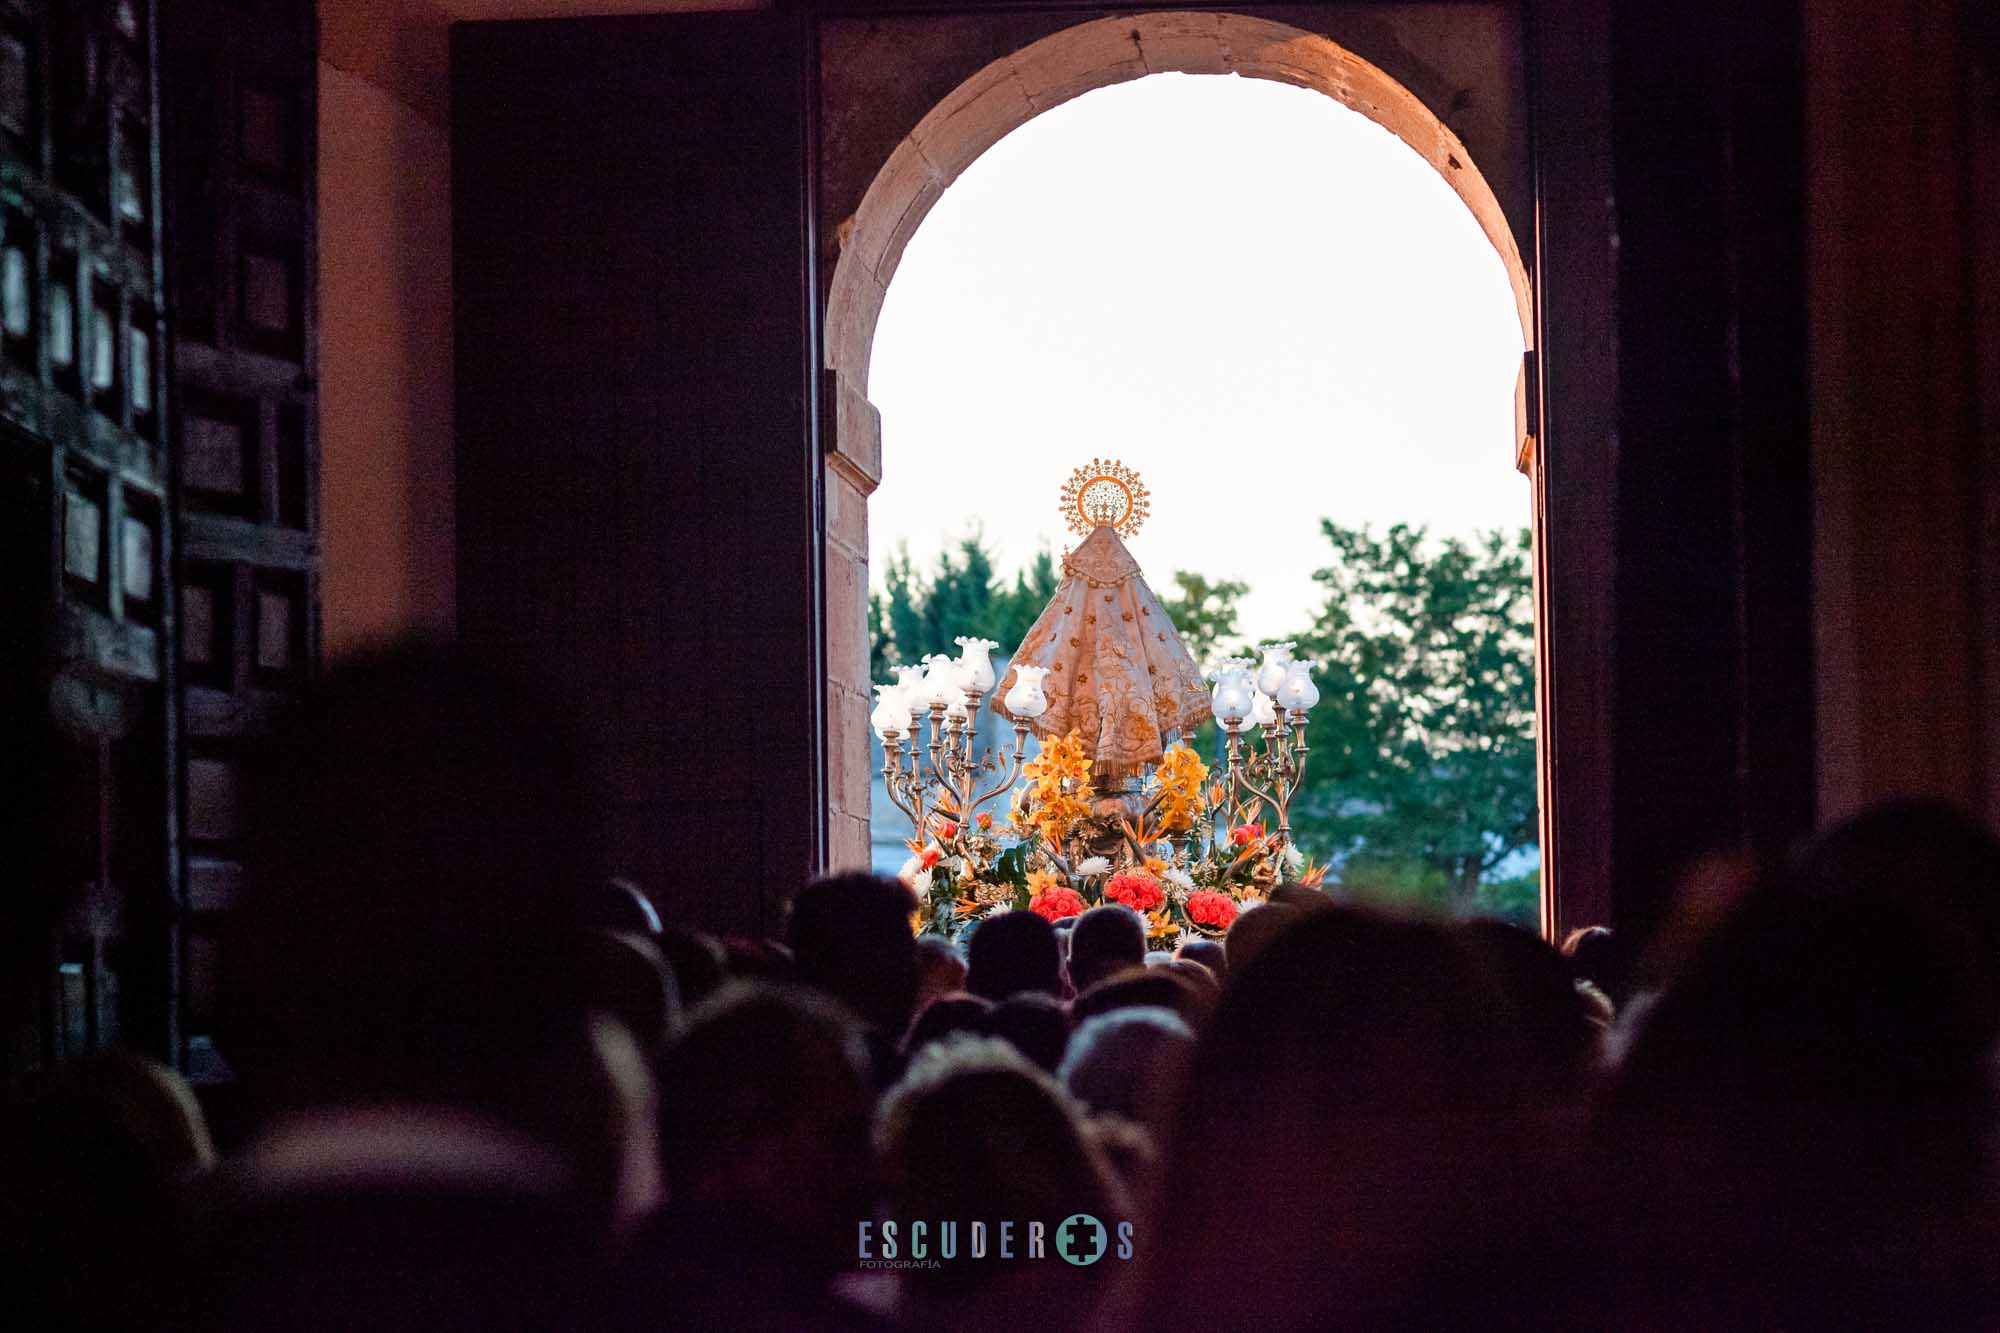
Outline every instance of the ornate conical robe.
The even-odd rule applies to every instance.
[[[1060,737],[1075,729],[1093,752],[1100,778],[1131,778],[1162,757],[1165,732],[1188,732],[1210,713],[1207,689],[1187,647],[1121,539],[1110,526],[1097,526],[1063,562],[1063,577],[1057,590],[1013,656],[1013,663],[1047,667],[1044,688],[1050,707],[1031,724],[1043,737]],[[1016,677],[1012,668],[994,692],[994,709],[1012,720],[1002,702]]]

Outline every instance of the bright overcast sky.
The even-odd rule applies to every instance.
[[[911,240],[887,293],[872,354],[869,395],[882,413],[884,479],[870,502],[871,569],[878,586],[889,556],[903,542],[923,567],[977,523],[1007,577],[1045,544],[1058,553],[1069,544],[1056,497],[1071,468],[1099,455],[1137,467],[1153,494],[1152,517],[1130,548],[1162,593],[1179,567],[1249,583],[1241,629],[1259,639],[1304,629],[1317,602],[1310,573],[1328,560],[1318,521],[1422,524],[1450,534],[1527,524],[1528,486],[1512,465],[1513,392],[1522,350],[1518,320],[1502,263],[1460,199],[1414,151],[1366,118],[1315,92],[1257,79],[1166,74],[1092,91],[1030,121],[987,151],[944,194]]]

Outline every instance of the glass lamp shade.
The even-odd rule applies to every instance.
[[[1276,723],[1276,709],[1272,697],[1259,689],[1254,693],[1251,720],[1256,725],[1265,727]]]
[[[911,731],[912,716],[900,686],[896,684],[875,685],[878,700],[870,717],[871,726],[878,738],[893,732],[904,736]]]
[[[895,687],[906,710],[913,711],[927,707],[927,700],[922,687],[924,672],[922,666],[905,665],[896,667],[897,677]]]
[[[1277,694],[1277,702],[1288,710],[1297,713],[1308,712],[1318,701],[1321,695],[1309,676],[1313,666],[1310,662],[1294,661],[1288,665],[1286,677]]]
[[[962,693],[957,682],[956,662],[949,655],[937,654],[925,659],[925,673],[913,704],[933,708],[948,708],[954,700],[954,695]]]
[[[948,705],[946,712],[947,720],[962,725],[969,721],[970,717],[967,695],[961,690],[954,701]]]
[[[1296,646],[1294,642],[1286,641],[1261,644],[1262,662],[1256,673],[1256,686],[1266,695],[1276,698],[1286,678],[1286,673],[1292,659],[1292,651]]]
[[[1049,705],[1044,692],[1043,681],[1049,668],[1029,665],[1017,665],[1015,669],[1016,682],[1004,698],[1004,707],[1011,716],[1023,720],[1031,720],[1045,713]]]
[[[965,692],[984,695],[994,687],[995,673],[990,660],[990,652],[999,645],[994,641],[980,638],[959,637],[955,641],[962,649],[957,665],[957,683]]]

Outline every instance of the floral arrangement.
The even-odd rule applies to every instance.
[[[1262,904],[1279,882],[1319,886],[1325,872],[1267,830],[1256,809],[1228,802],[1222,785],[1209,783],[1209,768],[1185,742],[1171,746],[1147,781],[1142,812],[1129,820],[1092,811],[1091,757],[1077,732],[1045,742],[1038,758],[1022,766],[1024,784],[1014,792],[1006,824],[1013,841],[1004,844],[989,813],[966,821],[948,805],[932,813],[925,829],[908,843],[913,853],[900,872],[919,899],[918,929],[955,936],[981,920],[1009,910],[1030,910],[1054,922],[1108,902],[1128,906],[1146,921],[1150,943],[1163,948],[1189,937],[1221,938],[1241,913]]]

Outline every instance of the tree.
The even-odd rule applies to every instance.
[[[1488,532],[1473,542],[1429,538],[1425,530],[1396,524],[1383,535],[1322,521],[1335,561],[1314,575],[1328,597],[1298,652],[1319,662],[1320,703],[1312,713],[1311,758],[1293,821],[1309,841],[1323,841],[1342,865],[1342,881],[1359,888],[1377,887],[1396,896],[1432,898],[1461,913],[1498,898],[1480,891],[1487,876],[1537,839],[1531,589],[1528,533]],[[1510,882],[1504,902],[1515,907],[1521,895]]]
[[[882,589],[870,596],[869,617],[872,677],[886,681],[895,665],[919,663],[926,655],[957,652],[956,636],[976,636],[994,639],[1005,653],[1013,651],[1057,589],[1058,576],[1053,556],[1044,548],[1008,585],[998,581],[982,533],[974,529],[954,548],[942,552],[933,571],[928,576],[916,570],[905,547],[888,561]]]
[[[1238,602],[1249,589],[1246,583],[1224,580],[1211,583],[1205,576],[1186,570],[1176,570],[1172,577],[1176,595],[1166,602],[1165,608],[1197,663],[1207,664],[1225,641],[1238,635]]]

